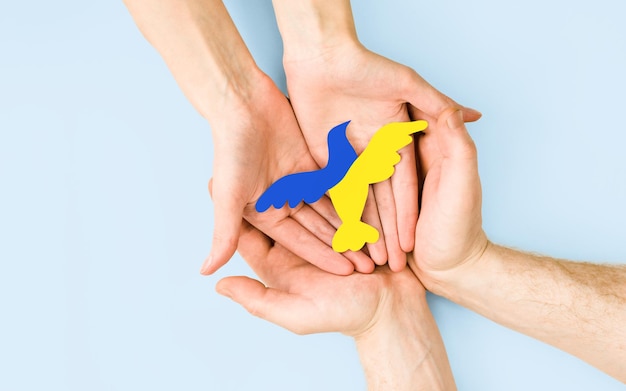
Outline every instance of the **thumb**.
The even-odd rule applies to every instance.
[[[459,109],[447,109],[438,118],[436,129],[437,136],[436,137],[441,152],[445,158],[455,159],[476,159],[476,148],[473,141],[469,135],[465,126],[463,112]]]
[[[445,111],[439,118],[433,132],[440,151],[443,156],[439,183],[437,189],[438,196],[450,214],[454,214],[458,216],[477,215],[480,221],[481,190],[478,167],[476,146],[467,131],[464,123],[462,111],[451,109]],[[427,198],[424,194],[423,205]],[[426,193],[426,185],[423,189]]]
[[[214,272],[226,263],[233,255],[237,248],[241,226],[244,206],[239,204],[233,196],[228,194],[222,195],[218,195],[213,191],[215,201],[214,210],[214,220],[215,220],[211,251],[201,267],[201,274],[208,275]]]
[[[269,288],[259,281],[245,276],[231,276],[219,280],[215,288],[218,293],[231,299],[244,307],[247,311],[256,316],[261,317],[265,312],[261,307],[268,306],[264,300]]]
[[[464,122],[475,122],[479,120],[482,116],[482,113],[475,109],[463,106],[461,109],[463,114],[463,118]]]
[[[306,334],[314,331],[311,327],[307,314],[310,310],[310,303],[300,296],[291,294],[277,289],[267,287],[259,281],[244,276],[233,276],[224,278],[217,283],[216,290],[219,294],[226,296],[244,307],[251,315],[264,319],[298,334]]]

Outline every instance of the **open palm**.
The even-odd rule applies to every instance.
[[[425,296],[425,290],[414,275],[408,268],[398,273],[394,273],[386,266],[379,267],[371,274],[354,273],[348,276],[338,276],[324,271],[314,266],[295,255],[279,244],[275,244],[259,231],[248,225],[243,224],[238,251],[264,283],[243,276],[223,278],[215,287],[219,293],[226,295],[243,305],[252,314],[277,324],[299,334],[306,334],[324,332],[341,332],[347,335],[356,337],[370,330],[380,318],[392,316],[391,312],[394,306],[389,304],[398,300],[398,295]]]
[[[271,183],[283,176],[294,172],[318,169],[307,148],[288,100],[280,92],[270,79],[266,77],[255,90],[259,97],[251,99],[250,105],[232,109],[233,105],[224,105],[223,122],[212,123],[214,130],[215,150],[214,177],[209,185],[215,205],[215,227],[212,251],[201,272],[209,275],[230,259],[237,247],[242,217],[286,247],[325,270],[339,274],[349,274],[356,268],[373,268],[373,262],[363,253],[338,254],[330,248],[332,237],[339,222],[330,202],[326,197],[311,205],[301,204],[294,208],[271,209],[259,214],[254,207],[254,203]],[[226,131],[215,131],[221,127]]]
[[[428,84],[413,70],[374,53],[357,44],[350,44],[327,51],[317,57],[295,60],[285,60],[285,68],[290,99],[308,146],[316,162],[323,166],[328,160],[326,142],[327,131],[336,125],[349,120],[348,137],[358,153],[362,152],[375,132],[386,123],[409,120],[407,101],[435,117],[447,107],[461,107]],[[413,250],[415,229],[418,214],[417,207],[418,190],[413,146],[408,146],[400,151],[401,158],[391,179],[374,185],[365,208],[363,220],[383,233],[377,243],[368,246],[371,257],[379,265],[388,262],[392,270],[401,270],[406,263],[405,253]],[[468,110],[467,118],[478,115]]]

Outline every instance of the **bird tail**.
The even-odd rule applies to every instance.
[[[348,250],[357,251],[361,249],[366,243],[373,243],[377,241],[379,237],[378,231],[373,227],[361,221],[343,223],[338,229],[333,238],[332,245],[333,250],[337,252],[343,252]]]

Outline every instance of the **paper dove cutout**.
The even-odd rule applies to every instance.
[[[346,129],[349,121],[335,127],[329,132],[328,139],[329,160],[327,166],[319,170],[288,175],[275,182],[262,194],[256,204],[256,210],[262,212],[273,206],[278,209],[288,203],[290,207],[295,207],[301,201],[312,203],[317,201],[328,191],[331,200],[342,222],[332,240],[333,251],[342,252],[349,250],[358,251],[367,243],[375,243],[379,237],[379,232],[373,227],[361,221],[362,215],[370,185],[388,179],[394,172],[394,167],[400,160],[399,150],[412,142],[411,135],[427,128],[427,122],[421,120],[409,122],[396,122],[385,125],[376,132],[362,154],[358,157],[346,137]]]

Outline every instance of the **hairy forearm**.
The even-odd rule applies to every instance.
[[[394,307],[387,318],[380,320],[374,328],[355,338],[357,347],[369,389],[374,391],[383,390],[456,390],[455,384],[441,336],[424,297],[420,295],[419,299],[406,297],[402,305]]]
[[[299,59],[317,55],[321,52],[334,48],[347,42],[352,43],[358,42],[351,7],[349,0],[304,0],[300,1],[286,0],[273,0],[274,7],[278,25],[284,44],[284,55],[287,62],[292,59]]]
[[[219,116],[224,101],[229,99],[245,100],[260,72],[257,67],[221,0],[125,0],[125,3],[139,28],[147,39],[162,56],[184,93],[200,113],[210,121],[212,117]]]
[[[471,265],[462,266],[449,281],[443,280],[433,288],[436,292],[501,324],[543,341],[579,357],[621,381],[626,382],[626,304],[626,267],[591,264],[559,260],[529,254],[490,244],[479,262]]]

